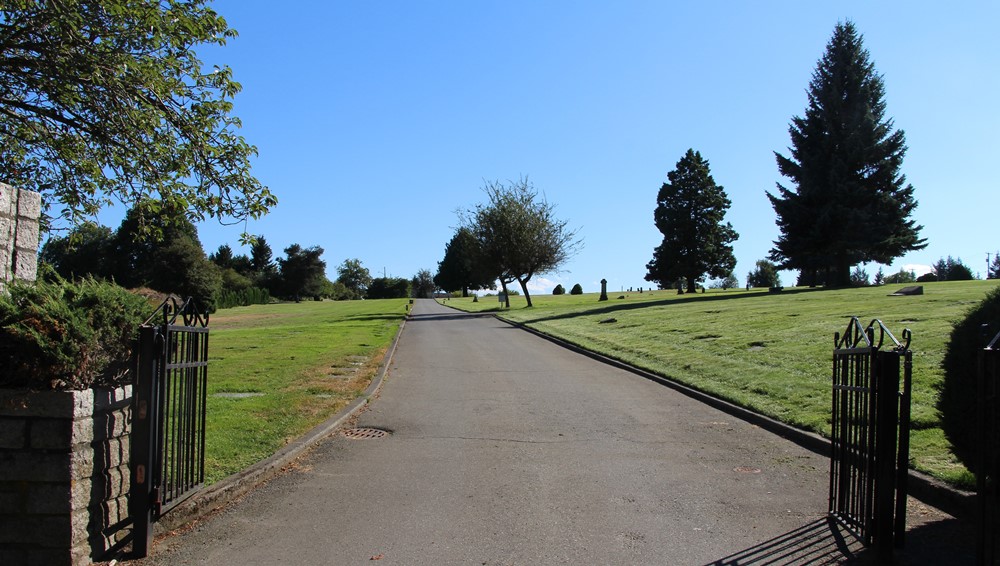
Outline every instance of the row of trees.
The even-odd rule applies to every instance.
[[[780,173],[793,182],[791,188],[777,184],[777,194],[766,193],[776,213],[780,235],[768,257],[778,269],[800,270],[799,284],[845,286],[852,284],[852,267],[866,262],[888,263],[907,252],[926,248],[926,239],[918,237],[921,229],[910,217],[916,207],[914,190],[900,170],[906,149],[904,132],[894,129],[893,120],[885,116],[884,86],[853,23],[838,24],[808,87],[808,105],[804,117],[793,117],[789,130],[792,145],[788,156],[775,152]],[[667,289],[683,279],[691,292],[705,277],[729,279],[735,262],[731,245],[739,236],[723,218],[731,204],[724,191],[711,176],[708,163],[696,150],[688,149],[659,191],[654,218],[664,240],[654,251],[645,279]],[[759,261],[747,284],[776,281]]]
[[[434,293],[430,272],[424,269],[411,280],[396,278],[373,278],[359,259],[346,259],[337,269],[338,278],[334,282],[327,279],[323,247],[292,244],[284,249],[284,256],[275,258],[271,247],[263,235],[252,238],[249,255],[236,255],[227,243],[206,256],[193,223],[180,211],[169,211],[161,209],[161,215],[148,219],[135,209],[129,210],[117,231],[89,222],[82,223],[65,236],[50,238],[41,249],[41,260],[65,278],[88,276],[109,280],[130,288],[147,287],[161,292],[194,297],[203,309],[266,302],[275,297],[293,300],[308,298],[355,299],[408,297],[414,289],[425,297]]]
[[[509,302],[508,285],[516,281],[520,286],[528,306],[532,306],[528,283],[534,276],[556,270],[581,248],[582,242],[564,220],[556,218],[553,205],[541,198],[526,177],[514,182],[488,182],[483,188],[488,201],[460,214],[461,224],[448,244],[433,281],[437,286],[449,292],[461,290],[465,297],[470,290],[494,289],[498,281]]]

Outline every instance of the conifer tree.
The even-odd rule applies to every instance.
[[[699,153],[690,148],[668,175],[668,181],[659,190],[654,217],[656,225],[664,237],[662,242],[654,251],[653,259],[647,264],[646,280],[656,282],[660,288],[667,288],[681,278],[686,280],[688,292],[695,292],[697,283],[704,280],[706,274],[713,278],[724,277],[732,271],[736,263],[731,244],[739,237],[729,222],[722,222],[731,203],[722,186],[717,185],[710,173],[708,162]]]
[[[910,251],[926,248],[926,240],[918,237],[921,227],[910,218],[917,204],[911,186],[900,171],[906,149],[904,131],[894,129],[893,119],[885,117],[884,83],[874,66],[853,23],[839,23],[810,81],[805,117],[793,117],[789,130],[792,145],[788,156],[775,152],[779,171],[794,184],[790,189],[778,184],[778,195],[769,194],[781,234],[769,256],[783,269],[800,269],[803,273],[803,282],[808,284],[825,283],[843,287],[849,284],[851,268],[861,262],[892,263],[893,259]]]

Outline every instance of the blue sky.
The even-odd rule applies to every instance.
[[[644,286],[645,265],[662,238],[652,222],[656,193],[687,148],[700,151],[733,203],[727,218],[741,236],[735,245],[737,278],[743,281],[756,260],[765,257],[779,233],[766,194],[781,180],[772,152],[787,153],[789,121],[805,111],[807,85],[837,21],[854,20],[886,85],[887,113],[905,133],[909,149],[902,168],[920,204],[914,216],[930,246],[900,258],[884,271],[929,264],[946,255],[961,257],[974,272],[985,273],[986,253],[1000,250],[996,227],[1000,73],[1000,2],[776,2],[554,1],[460,2],[219,0],[213,6],[241,34],[224,47],[201,50],[205,64],[228,64],[243,87],[233,112],[243,120],[243,136],[260,150],[253,171],[280,199],[274,211],[246,228],[267,238],[277,256],[289,244],[323,246],[331,279],[344,258],[358,258],[376,275],[411,277],[422,267],[434,271],[458,222],[455,212],[484,201],[483,180],[529,178],[584,240],[584,249],[559,272],[538,277],[536,291],[547,292],[557,283],[596,291],[605,277],[611,290]],[[208,223],[198,226],[207,252],[226,242],[238,252],[241,227]],[[121,213],[111,209],[99,219],[116,228]],[[794,274],[785,273],[784,284],[794,284]]]

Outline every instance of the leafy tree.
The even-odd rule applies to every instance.
[[[994,254],[992,262],[989,265],[987,276],[988,279],[1000,279],[1000,250]]]
[[[579,295],[583,294],[583,290],[581,285],[578,283],[571,288],[570,293],[572,295]]]
[[[561,284],[557,284],[553,289],[552,294],[555,295],[561,295],[565,294],[565,290],[563,286]]]
[[[41,249],[40,260],[51,265],[58,274],[67,279],[89,275],[102,279],[111,279],[114,275],[114,265],[110,258],[114,237],[111,229],[92,222],[83,222],[72,229],[68,235],[63,237],[51,237]]]
[[[484,188],[490,203],[479,205],[470,215],[471,219],[467,226],[476,237],[483,251],[485,270],[493,272],[500,281],[504,292],[510,296],[507,284],[516,280],[520,285],[529,307],[533,305],[527,285],[533,276],[555,270],[577,251],[582,244],[575,231],[568,228],[566,222],[555,218],[553,205],[538,197],[537,192],[525,177],[518,181],[505,184],[498,181],[488,182]]]
[[[325,281],[326,262],[321,259],[324,249],[318,246],[303,248],[297,244],[293,244],[283,250],[286,257],[278,259],[280,281],[284,297],[298,301],[303,297],[320,297],[323,293]]]
[[[444,291],[455,291],[461,289],[463,297],[468,297],[470,290],[495,289],[496,274],[491,272],[484,258],[480,244],[469,227],[458,227],[455,234],[446,246],[444,258],[438,264],[438,270],[433,282]]]
[[[933,273],[937,276],[937,281],[947,281],[970,280],[974,279],[971,269],[962,262],[961,258],[953,258],[949,255],[947,259],[942,258],[932,266]]]
[[[899,272],[886,276],[885,281],[886,284],[892,284],[911,283],[916,281],[917,277],[914,271],[906,271],[905,269],[901,268]]]
[[[775,265],[769,261],[765,260],[758,260],[755,265],[755,269],[748,274],[747,279],[747,285],[750,287],[778,287],[782,285]]]
[[[703,281],[706,274],[710,277],[723,277],[735,267],[736,262],[731,244],[739,237],[729,222],[723,223],[724,216],[731,204],[722,186],[717,185],[710,173],[709,164],[699,153],[690,148],[668,175],[668,183],[663,183],[658,194],[654,218],[657,227],[663,235],[663,242],[654,250],[653,258],[647,265],[646,281],[656,282],[661,289],[680,278],[685,278],[688,292],[695,292],[697,283]]]
[[[824,282],[840,286],[849,285],[851,267],[862,262],[873,261],[886,264],[909,251],[926,247],[926,240],[918,237],[921,228],[910,217],[917,204],[913,192],[900,170],[906,149],[903,130],[893,130],[893,120],[885,117],[884,85],[882,78],[876,71],[853,23],[839,23],[812,77],[808,92],[809,103],[804,117],[794,117],[789,128],[792,146],[788,157],[775,152],[779,171],[795,185],[791,190],[778,183],[778,195],[768,193],[781,233],[769,257],[783,268],[804,270],[809,285]]]
[[[221,288],[221,277],[218,267],[207,259],[200,242],[196,228],[180,209],[164,209],[160,216],[150,218],[144,217],[140,206],[129,210],[115,234],[112,245],[116,281],[127,287],[149,287],[159,291],[194,298],[202,311],[211,311],[214,307],[214,298]]]
[[[383,277],[379,278],[373,278],[367,289],[367,298],[372,299],[405,298],[409,297],[411,292],[411,282],[404,278]],[[346,286],[344,290],[346,293]]]
[[[437,287],[429,270],[422,269],[411,279],[411,289],[412,295],[416,298],[432,298]]]
[[[275,197],[249,172],[256,149],[236,133],[241,121],[231,114],[233,98],[241,89],[227,66],[206,73],[195,49],[202,44],[222,45],[237,33],[202,0],[173,1],[145,0],[80,0],[72,2],[6,1],[0,11],[0,167],[7,183],[41,192],[47,202],[62,204],[59,216],[76,223],[113,200],[129,203],[141,219],[153,219],[164,205],[197,221],[207,216],[240,221],[261,216],[277,203]],[[138,222],[140,238],[161,226],[155,223]]]
[[[360,260],[356,259],[346,259],[338,268],[338,277],[337,281],[341,283],[353,294],[353,298],[361,298],[365,296],[368,286],[372,283],[372,278],[368,269],[363,266]]]

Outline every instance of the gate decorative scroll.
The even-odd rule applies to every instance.
[[[912,333],[907,329],[903,331],[903,344],[878,320],[874,320],[865,328],[857,317],[852,317],[844,334],[836,333],[833,355],[833,372],[830,487],[829,492],[829,512],[865,544],[874,545],[881,558],[891,557],[893,547],[902,546],[905,531],[912,357],[909,347]],[[900,383],[900,369],[904,374]]]
[[[131,447],[132,477],[130,500],[130,515],[134,520],[133,555],[140,558],[147,555],[152,539],[152,524],[172,508],[197,491],[204,482],[205,464],[205,426],[207,391],[208,339],[208,315],[199,314],[191,298],[181,304],[173,298],[165,300],[140,328],[137,369],[133,394],[133,425]]]

